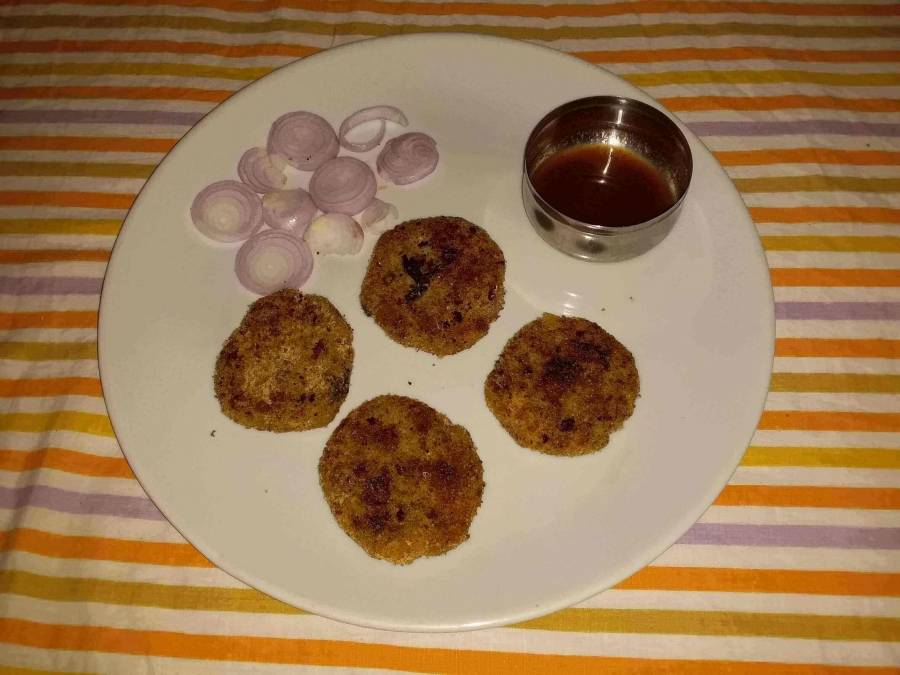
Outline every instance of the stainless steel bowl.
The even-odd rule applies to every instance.
[[[671,230],[679,216],[692,176],[692,156],[688,142],[677,126],[667,115],[650,105],[631,99],[607,96],[599,96],[580,99],[561,105],[546,115],[534,128],[525,146],[523,180],[523,199],[528,218],[542,238],[559,250],[578,258],[593,261],[616,261],[628,259],[646,252],[663,240]],[[587,223],[571,218],[550,205],[538,192],[532,183],[535,170],[544,160],[574,145],[598,144],[625,148],[650,163],[670,189],[674,200],[672,206],[651,219],[635,224],[620,227]]]

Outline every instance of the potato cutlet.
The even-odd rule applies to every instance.
[[[348,393],[354,356],[351,327],[331,302],[322,296],[305,294],[293,289],[282,289],[253,302],[239,325],[222,347],[215,366],[214,389],[224,414],[245,427],[277,432],[298,431],[326,426],[333,419]]]
[[[342,529],[371,556],[399,564],[407,564],[420,557],[441,555],[469,538],[469,527],[481,502],[484,485],[482,464],[468,431],[421,401],[402,396],[384,395],[367,401],[349,413],[329,438],[319,462],[320,483],[333,515]]]
[[[487,405],[501,424],[521,446],[554,455],[580,455],[598,451],[607,445],[611,433],[620,428],[631,415],[640,389],[639,375],[632,354],[619,341],[596,324],[586,319],[545,314],[519,330],[507,343],[486,380],[484,389]]]
[[[484,229],[462,218],[439,216],[404,222],[382,235],[374,248],[362,286],[360,297],[362,308],[395,342],[440,356],[455,354],[471,346],[487,333],[490,325],[497,317],[504,304],[505,259],[501,250]]]

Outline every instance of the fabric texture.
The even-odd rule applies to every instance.
[[[889,0],[511,2],[327,0],[136,0],[0,1],[0,673],[281,673],[323,669],[469,673],[544,672],[812,674],[900,672],[900,145],[900,3]],[[202,116],[232,93],[281,65],[339,44],[376,36],[426,30],[483,33],[545,44],[610,70],[660,100],[709,146],[739,189],[759,230],[767,254],[776,301],[776,355],[769,397],[756,434],[732,480],[699,522],[659,559],[619,585],[569,609],[513,626],[462,634],[389,633],[346,625],[294,609],[245,586],[206,561],[158,512],[128,468],[106,415],[96,360],[97,313],[103,275],[116,234],[137,192],[166,153]]]

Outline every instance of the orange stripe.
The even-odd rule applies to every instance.
[[[900,358],[900,340],[874,339],[857,339],[799,338],[776,338],[775,355],[785,357],[834,357],[857,358]]]
[[[47,40],[45,41],[24,41],[0,43],[0,53],[27,53],[70,52],[78,53],[91,52],[151,53],[206,54],[232,58],[242,58],[264,56],[304,57],[320,51],[319,48],[301,45],[273,44],[232,45],[201,42],[183,42],[159,40],[136,40],[132,41],[106,40],[91,41],[85,40]]]
[[[95,86],[61,86],[55,87],[48,86],[44,87],[0,87],[0,100],[37,99],[116,99],[139,100],[181,100],[218,103],[229,97],[234,91],[190,88],[166,87],[129,87]]]
[[[72,378],[24,379],[16,380],[0,380],[0,397],[14,397],[19,396],[30,397],[76,395],[98,397],[102,395],[99,379],[93,378],[70,377]]]
[[[73,207],[119,209],[129,209],[134,201],[134,195],[117,193],[72,192],[5,191],[0,191],[0,206],[50,206]]]
[[[864,63],[900,61],[900,51],[892,50],[820,50],[790,49],[746,46],[742,47],[702,48],[696,47],[637,50],[603,50],[576,52],[574,54],[585,60],[595,63],[648,63],[690,60],[717,61],[742,60],[785,60],[807,62],[860,62]]]
[[[815,595],[875,596],[900,597],[900,574],[832,571],[806,571],[779,569],[758,569],[651,566],[643,569],[614,587],[623,590],[650,590],[810,594]]]
[[[868,112],[900,112],[900,99],[880,98],[845,98],[825,96],[785,95],[783,96],[693,96],[660,98],[660,102],[673,111],[701,111],[724,110],[759,111],[774,111],[786,109],[811,108],[861,111]]]
[[[46,150],[132,152],[163,153],[168,152],[177,143],[176,139],[101,137],[38,136],[0,136],[0,150]]]
[[[100,249],[45,249],[41,250],[29,249],[18,249],[14,250],[0,250],[0,264],[23,263],[37,263],[67,261],[81,261],[106,262],[109,258],[109,251]]]
[[[61,535],[28,528],[20,528],[10,531],[0,531],[0,551],[16,550],[56,558],[71,558],[192,567],[212,567],[211,563],[189,544],[144,541],[82,536]]]
[[[831,287],[893,287],[900,286],[900,270],[886,269],[814,269],[792,268],[774,268],[770,270],[772,283],[775,286],[789,287],[806,286]]]
[[[839,412],[835,411],[765,411],[762,415],[758,428],[765,430],[841,431],[900,432],[900,413]]]
[[[49,311],[47,312],[16,312],[0,313],[0,330],[10,330],[28,328],[96,328],[98,316],[96,311]]]
[[[29,451],[0,449],[0,470],[22,472],[43,468],[57,470],[80,475],[117,478],[135,478],[126,460],[120,457],[105,457],[62,448],[45,447]]]
[[[855,488],[833,487],[748,485],[727,485],[714,503],[719,506],[811,507],[820,508],[863,509],[900,509],[900,489],[886,488]]]
[[[822,148],[786,148],[784,149],[774,149],[739,151],[719,151],[714,154],[721,164],[729,166],[751,166],[784,163],[847,164],[868,166],[881,165],[900,165],[900,152],[895,152],[872,150],[865,151],[841,150]]]
[[[900,224],[900,209],[877,207],[862,207],[837,206],[833,207],[789,207],[785,208],[765,207],[749,207],[748,210],[755,221],[762,222],[797,223],[818,222],[840,222],[879,223]]]
[[[415,14],[421,16],[441,16],[451,14],[524,17],[531,18],[586,17],[602,17],[626,14],[659,14],[672,13],[705,14],[729,13],[797,16],[894,16],[900,14],[895,6],[883,3],[871,4],[840,3],[818,4],[787,2],[728,2],[653,0],[599,4],[499,4],[480,2],[443,2],[439,3],[393,2],[381,0],[166,0],[166,6],[214,9],[233,12],[271,12],[290,8],[329,13],[347,13],[364,11],[385,15]],[[154,4],[145,0],[123,2],[119,0],[79,0],[80,4],[105,6],[122,4],[143,7]],[[31,5],[44,5],[47,0],[19,0],[14,4]]]
[[[396,646],[385,644],[313,639],[203,634],[43,623],[19,619],[1,618],[0,623],[0,639],[8,643],[42,649],[54,649],[182,658],[358,668],[378,668],[413,672],[494,673],[499,674],[581,672],[607,672],[625,675],[663,674],[730,675],[897,675],[893,668],[837,666],[767,662],[650,659]]]

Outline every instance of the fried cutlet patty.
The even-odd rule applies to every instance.
[[[340,527],[371,556],[399,564],[407,564],[422,556],[435,556],[449,551],[469,537],[469,527],[481,502],[484,487],[482,463],[468,431],[421,401],[402,396],[383,395],[363,403],[343,419],[327,442],[319,463],[320,483],[329,506]]]
[[[362,308],[395,342],[440,356],[454,354],[470,347],[484,335],[503,307],[505,261],[502,251],[483,229],[462,218],[439,216],[404,222],[382,235],[374,248],[360,294]]]
[[[620,428],[631,415],[640,389],[639,377],[633,356],[627,348],[596,324],[586,319],[545,314],[519,330],[507,343],[485,383],[485,394],[487,405],[501,424],[521,446],[554,455],[580,455],[598,451],[607,445],[611,433]]]
[[[215,366],[214,391],[224,414],[245,427],[278,432],[306,430],[326,426],[334,417],[347,395],[353,363],[352,329],[337,309],[325,297],[304,294],[292,289],[284,289],[261,298],[252,304],[241,322],[222,347]]]

